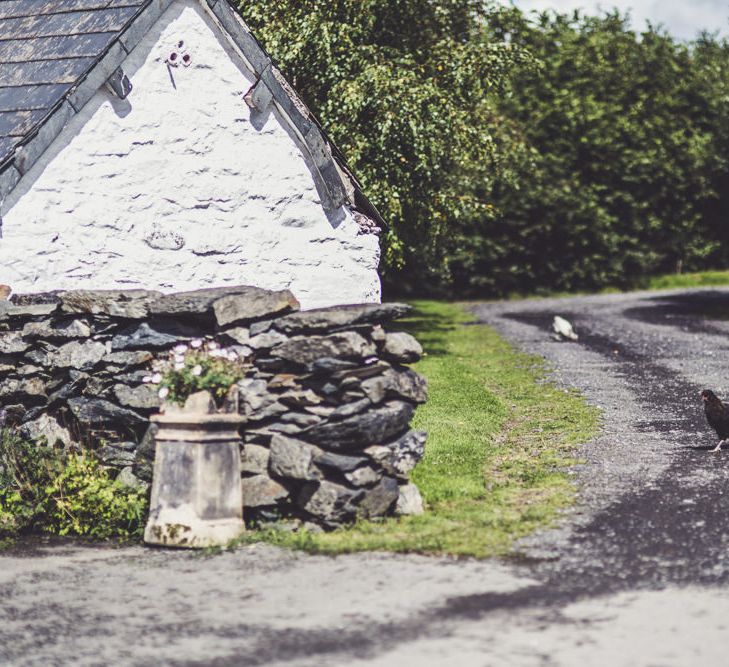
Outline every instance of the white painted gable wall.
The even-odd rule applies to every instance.
[[[290,288],[305,307],[380,301],[378,237],[362,232],[347,208],[328,213],[322,207],[314,179],[301,148],[275,111],[255,127],[243,96],[255,79],[197,0],[181,0],[172,4],[122,66],[135,87],[127,101],[121,101],[102,88],[76,117],[5,202],[0,247],[0,280],[19,292],[77,288],[150,288],[173,291],[223,285],[252,284],[270,288]],[[169,69],[164,61],[182,39],[193,65]]]

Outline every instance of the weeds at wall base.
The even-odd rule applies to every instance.
[[[148,503],[145,494],[116,482],[90,452],[69,452],[47,446],[43,443],[25,440],[11,429],[3,429],[0,435],[0,539],[6,542],[19,535],[30,533],[48,533],[63,536],[78,536],[99,539],[119,538],[128,539],[141,536],[146,518]]]

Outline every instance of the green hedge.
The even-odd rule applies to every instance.
[[[636,34],[626,17],[614,12],[596,17],[548,13],[526,16],[517,9],[471,0],[245,0],[241,12],[346,155],[367,192],[392,227],[384,239],[383,281],[390,292],[473,295],[633,286],[653,274],[724,267],[729,263],[729,165],[729,97],[729,47],[724,40],[705,35],[688,45],[653,27]]]

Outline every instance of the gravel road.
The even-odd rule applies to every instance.
[[[279,667],[403,667],[584,666],[726,666],[729,643],[729,524],[729,451],[708,453],[717,441],[705,424],[698,392],[708,387],[729,398],[729,319],[729,289],[715,289],[473,304],[473,313],[521,348],[547,358],[560,385],[579,388],[604,414],[603,435],[583,448],[584,463],[575,470],[581,497],[559,527],[519,543],[517,558],[500,562],[369,554],[330,558],[291,553],[260,545],[213,557],[132,547],[118,549],[61,542],[27,542],[0,553],[0,665],[269,665]],[[548,330],[555,313],[572,321],[580,336],[579,342],[556,342]]]

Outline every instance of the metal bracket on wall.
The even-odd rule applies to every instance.
[[[262,113],[268,108],[273,99],[273,94],[266,84],[260,79],[249,89],[249,91],[244,95],[244,99],[250,108]]]
[[[120,99],[125,99],[132,90],[133,86],[127,75],[124,72],[121,67],[118,67],[106,82],[109,87],[116,96]]]

